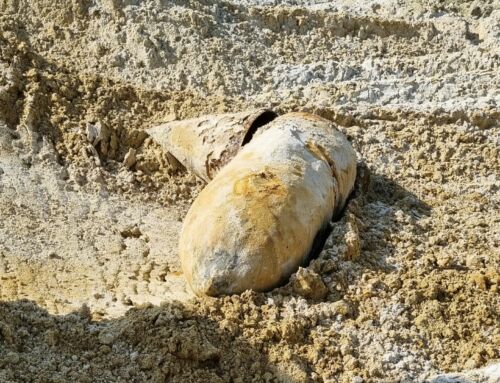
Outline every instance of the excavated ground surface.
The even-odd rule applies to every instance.
[[[0,382],[290,382],[455,381],[444,373],[466,371],[460,381],[498,381],[500,351],[499,152],[499,75],[500,9],[497,1],[430,1],[400,2],[393,0],[323,3],[316,1],[231,1],[38,0],[0,0]],[[359,175],[354,196],[318,258],[292,276],[288,284],[274,291],[213,299],[195,299],[185,286],[176,252],[180,226],[187,209],[203,185],[152,142],[144,130],[165,121],[216,112],[237,111],[266,106],[282,113],[297,110],[313,112],[335,121],[352,142],[359,155]]]

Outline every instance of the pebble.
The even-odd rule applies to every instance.
[[[136,150],[133,148],[129,148],[128,152],[127,153],[124,158],[123,163],[124,166],[129,169],[133,167],[135,164],[137,160],[136,155]]]
[[[324,299],[328,293],[328,290],[321,278],[318,274],[309,269],[301,267],[293,276],[291,280],[291,283],[295,292],[300,295],[306,298],[311,299],[315,301],[319,301]]]
[[[99,335],[98,338],[99,342],[104,345],[108,345],[112,344],[115,340],[116,339],[116,335],[111,332],[106,330],[102,330]]]
[[[19,354],[11,351],[7,353],[5,357],[5,361],[10,364],[18,364],[20,360]]]

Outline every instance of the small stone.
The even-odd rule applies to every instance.
[[[471,254],[467,256],[466,261],[466,266],[469,268],[480,268],[484,266],[484,259],[476,254]]]
[[[149,370],[154,368],[155,366],[155,359],[154,355],[147,354],[149,355],[144,355],[139,357],[139,365],[142,370]]]
[[[105,130],[99,122],[95,123],[97,124],[87,124],[85,130],[85,132],[87,139],[92,145],[94,147],[105,138]]]
[[[487,288],[487,281],[484,275],[478,272],[474,272],[476,273],[471,274],[470,279],[476,286],[477,287],[483,290],[486,290]]]
[[[336,302],[332,305],[332,310],[335,314],[344,316],[348,316],[352,314],[352,308],[350,304],[344,300],[340,300]]]
[[[304,333],[304,329],[300,322],[296,321],[285,321],[281,323],[280,330],[283,339],[293,343],[297,342],[303,339]]]
[[[307,298],[318,301],[324,299],[328,292],[327,288],[319,275],[313,271],[305,268],[300,267],[296,274],[292,278],[291,280],[294,291],[298,294]]]
[[[133,167],[135,164],[137,160],[136,155],[136,151],[134,148],[130,148],[124,158],[123,163],[124,166],[129,169]]]
[[[476,353],[466,361],[464,367],[469,370],[472,369],[479,367],[482,363],[482,358],[480,354]]]
[[[98,337],[99,342],[104,345],[109,345],[113,343],[116,338],[116,336],[112,333],[108,331],[101,331]]]
[[[19,354],[14,352],[8,352],[6,356],[5,355],[5,360],[7,363],[8,364],[18,364],[20,360]]]
[[[452,259],[451,256],[448,255],[438,256],[436,262],[439,267],[445,268],[449,267],[452,263]]]
[[[345,237],[346,245],[346,249],[344,255],[344,260],[355,260],[359,258],[360,254],[360,247],[361,249],[360,242],[359,233],[358,229],[356,225],[353,221],[349,221],[347,225],[347,232]]]
[[[106,355],[104,354],[109,354],[111,352],[111,348],[107,345],[102,345],[99,347],[99,351],[100,353]]]

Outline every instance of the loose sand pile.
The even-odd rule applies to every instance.
[[[0,382],[146,382],[290,382],[453,381],[453,376],[435,375],[472,369],[462,381],[497,381],[499,377],[500,322],[499,181],[499,84],[500,9],[497,1],[414,1],[412,6],[393,0],[324,3],[317,1],[250,1],[0,0]],[[293,275],[289,283],[268,293],[250,293],[217,299],[197,299],[187,290],[176,254],[182,218],[204,184],[186,172],[147,136],[145,129],[165,121],[216,112],[237,111],[268,106],[279,112],[307,110],[334,120],[353,143],[360,160],[356,192],[319,257]]]

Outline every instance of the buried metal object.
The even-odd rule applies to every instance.
[[[264,109],[229,114],[211,115],[185,120],[170,122],[148,129],[148,132],[154,140],[161,145],[163,149],[170,153],[184,166],[206,182],[210,181],[224,165],[225,165],[237,154],[241,147],[251,140],[252,136],[258,128],[268,123],[277,116],[274,112]]]
[[[303,113],[291,113],[277,118],[254,133],[253,137],[201,192],[192,205],[185,219],[180,238],[179,250],[183,271],[191,288],[196,294],[213,296],[240,293],[248,289],[264,291],[280,285],[307,260],[317,235],[325,229],[334,214],[342,209],[353,187],[356,174],[356,158],[354,150],[343,134],[335,128],[332,122],[311,114]]]

